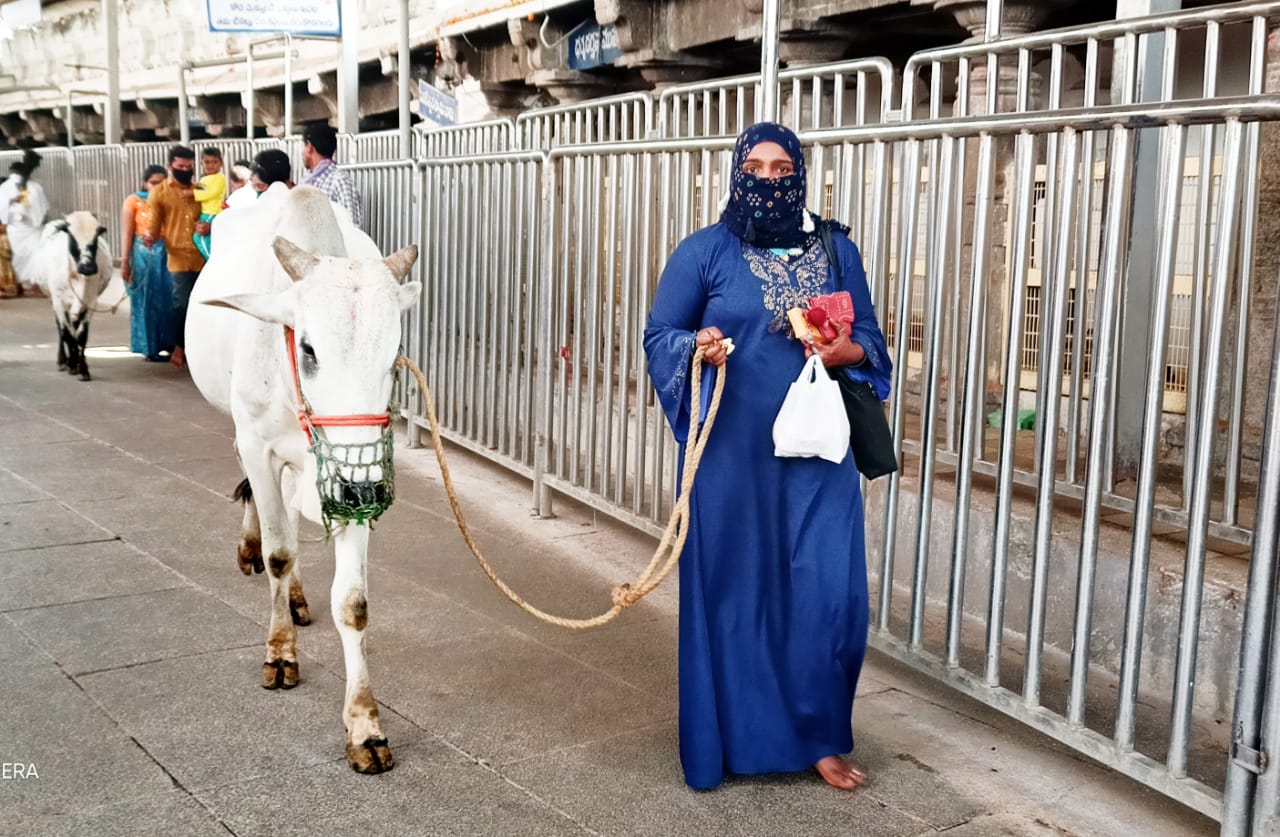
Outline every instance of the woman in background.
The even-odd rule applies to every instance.
[[[130,341],[131,351],[145,356],[148,361],[159,362],[166,360],[161,353],[172,352],[174,342],[171,332],[173,291],[172,282],[167,266],[167,255],[164,241],[160,238],[148,247],[143,235],[151,226],[148,199],[151,190],[166,180],[167,172],[163,166],[151,165],[143,172],[143,188],[127,197],[121,211],[122,228],[121,273],[130,297],[131,313]]]

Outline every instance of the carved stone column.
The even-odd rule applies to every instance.
[[[1005,2],[1001,25],[1001,38],[1009,38],[1035,31],[1056,5],[1065,5],[1071,0],[1045,0],[1041,2],[1027,2]],[[957,22],[972,34],[964,43],[980,43],[986,37],[986,0],[934,0],[934,9],[951,13]],[[1018,73],[1016,65],[1006,59],[1000,63],[997,81],[997,113],[1014,110],[1018,89]],[[987,73],[985,62],[977,61],[971,67],[968,113],[977,115],[986,113]],[[1032,109],[1043,107],[1041,75],[1033,71],[1030,78],[1030,104]]]

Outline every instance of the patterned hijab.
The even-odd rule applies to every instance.
[[[799,139],[791,130],[778,123],[762,122],[749,127],[738,138],[733,156],[729,200],[719,220],[746,243],[761,248],[793,248],[803,246],[813,230],[813,224],[805,208],[807,175],[804,155]],[[751,151],[765,141],[776,143],[791,157],[794,173],[785,177],[769,179],[743,172],[742,168]]]

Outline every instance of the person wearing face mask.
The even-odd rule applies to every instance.
[[[149,245],[158,240],[164,241],[167,252],[167,265],[173,281],[173,316],[172,323],[174,348],[169,361],[176,367],[185,368],[184,334],[187,309],[191,291],[205,262],[193,239],[195,228],[200,216],[200,206],[194,198],[193,182],[195,166],[195,152],[187,146],[175,145],[169,151],[169,178],[151,190],[148,201],[151,218],[144,241]]]
[[[122,231],[121,272],[130,300],[130,334],[131,350],[154,362],[164,361],[163,352],[171,352],[173,348],[172,331],[173,286],[167,263],[167,251],[163,241],[146,242],[144,233],[151,228],[150,194],[165,182],[167,173],[164,167],[152,164],[143,171],[142,188],[125,199],[121,212]]]
[[[674,435],[682,445],[689,435],[692,359],[696,347],[705,347],[701,415],[706,416],[717,369],[725,365],[731,337],[733,355],[717,418],[700,462],[691,498],[689,533],[680,561],[679,646],[679,748],[686,784],[701,791],[717,787],[728,774],[758,774],[815,769],[830,786],[851,791],[866,782],[866,771],[844,757],[854,749],[850,713],[866,646],[869,612],[860,477],[850,451],[838,465],[822,459],[775,457],[771,428],[790,387],[811,352],[817,351],[830,374],[846,374],[871,384],[883,400],[888,394],[892,364],[873,308],[859,251],[842,225],[807,212],[805,159],[797,135],[781,125],[763,122],[744,131],[735,147],[730,193],[719,222],[688,236],[673,252],[661,276],[643,338],[649,374]],[[852,327],[837,322],[835,340],[812,346],[792,333],[787,312],[815,296],[848,290],[856,314]],[[828,231],[836,259],[828,259],[823,227]]]

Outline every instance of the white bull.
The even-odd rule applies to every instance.
[[[236,451],[247,480],[236,493],[247,502],[238,559],[243,572],[261,571],[265,554],[273,603],[261,684],[266,688],[292,688],[299,680],[295,625],[310,621],[297,568],[298,514],[319,519],[319,495],[315,485],[316,461],[299,422],[300,399],[318,417],[386,414],[393,384],[393,368],[400,342],[400,313],[419,297],[421,283],[404,281],[418,255],[413,246],[383,259],[371,240],[336,212],[324,193],[305,186],[290,191],[277,184],[252,205],[220,213],[213,226],[213,252],[193,292],[186,325],[187,361],[194,381],[207,400],[234,418]],[[347,730],[347,760],[358,772],[379,773],[393,765],[369,681],[362,641],[367,624],[366,565],[370,531],[368,524],[334,521],[335,567],[331,598],[332,614],[343,644],[347,680],[343,719]],[[316,430],[331,444],[360,444],[379,440],[381,427],[343,426]],[[360,477],[340,465],[345,486],[360,492]]]
[[[58,367],[87,381],[91,378],[85,353],[91,320],[99,297],[112,277],[112,258],[104,237],[107,231],[89,211],[72,212],[66,219],[47,223],[31,258],[32,266],[31,278],[49,294],[59,334]]]

